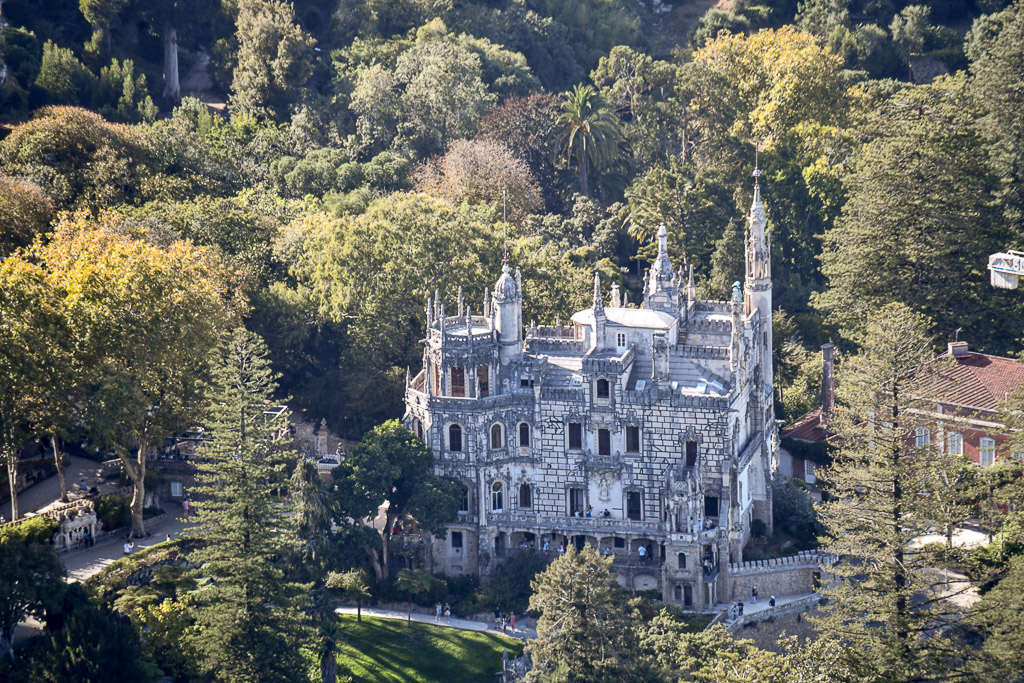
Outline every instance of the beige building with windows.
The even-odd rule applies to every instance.
[[[478,316],[460,298],[450,316],[437,295],[428,305],[422,370],[407,382],[405,423],[434,450],[437,473],[465,481],[469,492],[446,538],[432,541],[433,566],[449,573],[486,573],[514,552],[538,552],[556,556],[560,545],[589,543],[614,556],[619,580],[630,589],[659,589],[666,599],[697,610],[734,598],[728,563],[740,563],[755,518],[771,526],[770,468],[776,442],[772,385],[772,299],[769,242],[759,188],[756,183],[746,246],[746,279],[735,285],[730,301],[697,301],[693,276],[670,264],[665,227],[658,232],[658,257],[645,278],[643,308],[623,306],[616,286],[606,298],[595,275],[592,307],[574,314],[569,325],[523,328],[521,275],[506,264]]]

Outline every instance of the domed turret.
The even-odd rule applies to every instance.
[[[494,285],[492,296],[495,314],[494,318],[500,346],[500,357],[502,365],[507,365],[518,357],[522,351],[522,342],[521,325],[522,310],[521,275],[517,267],[514,276],[510,273],[509,265],[505,263],[502,270],[502,274]]]

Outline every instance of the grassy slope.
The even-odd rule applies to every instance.
[[[355,615],[343,615],[344,641],[338,656],[339,665],[349,670],[356,681],[371,682],[414,681],[425,683],[436,682],[452,683],[489,681],[501,667],[502,648],[507,648],[511,657],[521,654],[523,642],[491,633],[468,631],[413,622],[409,627],[404,621],[363,617],[363,623],[357,624]]]

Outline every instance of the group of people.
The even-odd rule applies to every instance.
[[[496,606],[494,612],[495,628],[501,628],[503,634],[507,635],[510,628],[513,633],[517,632],[515,624],[515,613],[503,614]]]
[[[87,528],[84,533],[77,538],[75,542],[75,549],[81,549],[91,547],[94,545],[94,538],[91,529]]]
[[[701,520],[692,517],[689,521],[689,529],[690,533],[696,533],[703,530],[711,530],[715,528],[715,522],[709,518],[705,518],[702,523]]]
[[[585,509],[577,509],[571,516],[578,518],[593,518],[593,509],[591,505],[587,505]],[[600,517],[606,519],[611,518],[611,513],[606,507],[601,514]]]
[[[738,601],[734,601],[730,611],[733,619],[743,615],[744,605],[743,600]],[[751,603],[756,605],[758,596],[758,591],[756,586],[751,587]],[[774,595],[770,595],[768,602],[768,607],[774,607],[776,604],[776,598]]]
[[[447,624],[451,622],[451,609],[449,603],[444,603],[443,608],[441,601],[435,604],[435,623],[439,623],[443,614]]]

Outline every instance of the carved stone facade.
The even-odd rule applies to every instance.
[[[731,301],[697,301],[692,271],[672,270],[664,227],[658,232],[659,255],[645,278],[643,308],[623,308],[616,286],[606,303],[595,275],[593,306],[572,316],[571,325],[522,328],[522,276],[506,266],[477,316],[459,296],[451,316],[437,295],[427,303],[423,369],[407,382],[405,423],[434,450],[437,473],[461,479],[470,489],[457,522],[450,526],[447,538],[432,541],[432,566],[450,573],[486,573],[510,554],[527,548],[556,557],[560,544],[591,544],[614,555],[619,581],[635,590],[660,589],[665,599],[702,610],[732,594],[729,562],[740,562],[754,518],[771,525],[770,465],[776,444],[771,367],[771,283],[769,247],[759,190],[756,186],[747,245],[745,285],[736,282]]]

